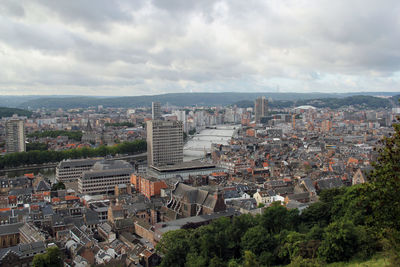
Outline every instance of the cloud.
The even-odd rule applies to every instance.
[[[5,94],[18,92],[22,94],[78,94],[131,95],[197,91],[277,91],[313,91],[330,92],[398,90],[400,83],[400,53],[397,46],[400,41],[400,2],[393,0],[382,1],[364,0],[313,1],[303,0],[268,1],[257,0],[241,1],[237,0],[173,1],[154,0],[150,1],[99,0],[77,1],[26,0],[16,1],[4,0],[0,5],[0,93]]]

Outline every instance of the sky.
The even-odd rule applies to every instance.
[[[44,0],[0,0],[0,95],[92,95],[115,96],[159,94],[177,92],[319,92],[332,93],[366,91],[400,92],[400,0],[223,0],[219,1],[205,0],[70,0],[66,1]]]

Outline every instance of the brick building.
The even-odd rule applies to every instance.
[[[144,195],[149,199],[154,196],[160,196],[161,192],[161,189],[164,189],[168,188],[168,187],[165,182],[156,178],[152,177],[140,176],[132,173],[131,178],[131,184],[133,185],[137,192],[139,192]]]

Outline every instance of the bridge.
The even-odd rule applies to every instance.
[[[211,135],[203,134],[198,134],[194,136],[194,138],[204,136],[219,137],[225,137],[230,138],[233,136],[229,135],[225,135],[211,134],[213,135],[209,134]]]
[[[206,150],[208,149],[200,148],[186,148],[188,149],[184,149],[184,151],[189,151],[189,152],[191,151],[204,152],[204,151],[209,152],[210,150],[211,149]]]

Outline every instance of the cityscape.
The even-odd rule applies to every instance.
[[[152,102],[151,106],[129,109],[98,106],[86,109],[54,110],[38,109],[29,116],[15,115],[1,119],[3,150],[3,176],[1,180],[1,250],[5,255],[0,261],[6,266],[17,257],[20,262],[30,262],[36,253],[42,253],[50,246],[57,246],[63,254],[63,260],[69,265],[80,266],[117,263],[155,266],[161,263],[162,255],[155,248],[166,233],[179,229],[197,228],[222,218],[233,218],[241,214],[260,215],[268,208],[277,204],[289,211],[295,210],[300,214],[319,200],[321,192],[366,183],[372,168],[371,164],[378,156],[379,140],[392,134],[399,107],[371,109],[360,106],[344,106],[338,109],[318,108],[308,105],[286,108],[273,108],[266,97],[259,97],[248,107],[227,106],[181,107]],[[53,157],[45,154],[60,152]],[[25,161],[19,162],[18,157],[25,157]]]
[[[400,266],[400,60],[398,46],[400,35],[400,3],[393,0],[379,2],[370,0],[306,1],[239,1],[215,0],[205,1],[113,0],[79,1],[21,1],[3,0],[0,7],[0,266],[9,267],[123,267],[265,267],[270,266],[303,267],[367,267]]]

